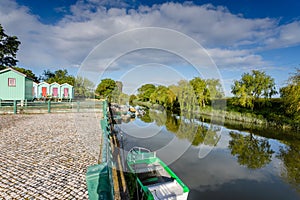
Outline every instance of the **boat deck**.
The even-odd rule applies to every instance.
[[[177,197],[184,196],[183,187],[173,178],[170,175],[159,163],[145,164],[147,163],[138,163],[140,164],[135,164],[131,165],[137,174],[138,178],[139,178],[143,185],[147,186],[150,191],[153,195],[155,200],[156,199],[181,199]]]

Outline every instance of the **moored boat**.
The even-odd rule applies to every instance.
[[[188,198],[189,189],[178,177],[161,159],[156,156],[156,152],[151,152],[150,150],[140,147],[133,147],[128,153],[127,158],[127,162],[129,169],[132,173],[136,174],[138,183],[143,193],[143,196],[148,200],[177,199],[184,200]]]

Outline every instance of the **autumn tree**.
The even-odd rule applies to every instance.
[[[260,98],[264,97],[264,98],[267,102],[272,96],[276,94],[274,79],[269,76],[264,72],[256,70],[254,70],[250,73],[244,73],[242,76],[241,80],[238,80],[234,81],[234,85],[232,85],[232,90],[231,92],[235,95],[234,100],[234,104],[244,107],[248,107],[249,108],[254,109],[254,102]]]
[[[18,61],[16,59],[16,54],[21,43],[16,36],[10,36],[5,33],[3,28],[0,23],[0,70],[4,69],[6,67],[11,67],[15,66]]]

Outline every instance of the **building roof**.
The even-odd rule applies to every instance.
[[[0,71],[0,74],[8,71],[12,71],[22,76],[30,78],[28,76],[10,67],[7,68]]]

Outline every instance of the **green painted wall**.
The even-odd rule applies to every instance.
[[[0,73],[0,99],[5,100],[24,100],[25,98],[25,77],[13,71],[7,71]],[[16,84],[15,86],[8,86],[8,78],[15,78]]]
[[[33,100],[34,93],[33,90],[33,81],[31,79],[25,78],[25,99],[29,100]]]

